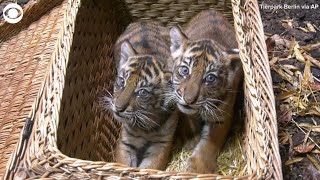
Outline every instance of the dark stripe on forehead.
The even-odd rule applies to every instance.
[[[129,63],[129,68],[138,68],[139,64],[139,62],[135,61],[133,62],[130,64]]]
[[[158,67],[154,66],[154,71],[156,76],[159,76],[160,73]]]
[[[123,72],[123,76],[126,80],[127,78],[128,80],[130,73],[126,71],[122,71]]]
[[[217,49],[217,47],[214,47],[213,43],[212,45],[212,42],[205,40],[204,41],[193,43],[195,44],[191,44],[191,46],[193,46],[190,51],[195,52],[202,51],[206,51],[207,53],[214,54],[214,53]]]
[[[140,88],[141,87],[145,87],[147,85],[147,81],[146,77],[143,77],[141,81],[139,83]]]
[[[154,87],[156,85],[152,82],[147,82],[147,86],[150,87]],[[153,91],[152,93],[154,93]]]
[[[191,48],[190,52],[194,52],[194,53],[202,51],[204,51],[204,45],[200,44],[199,44],[195,45],[195,46]]]
[[[181,55],[180,60],[180,62],[182,58],[182,63],[186,64],[187,66],[191,66],[192,62],[192,58],[190,57],[183,58]]]
[[[167,43],[164,40],[162,36],[160,36],[160,32],[155,31],[147,25],[142,25],[144,26],[138,26],[138,28],[136,29],[128,29],[127,35],[122,38],[123,39],[128,39],[132,40],[135,39],[139,39],[139,41],[132,42],[132,43],[134,46],[139,45],[145,48],[149,48],[153,47],[156,48],[160,47],[163,48],[168,49]]]
[[[139,36],[137,35],[141,33],[141,27],[140,29],[138,25],[138,27],[134,29],[131,29],[127,31],[123,34],[126,34],[120,38],[123,40],[127,39],[131,41],[129,42],[133,43],[134,42],[130,42],[132,41],[132,37],[134,37]]]
[[[133,23],[128,26],[122,36],[118,40],[119,45],[125,40],[129,40],[132,45],[136,51],[138,55],[152,55],[155,60],[160,62],[154,65],[148,63],[151,62],[144,63],[145,59],[141,59],[137,60],[138,65],[134,63],[131,65],[127,67],[132,69],[131,71],[138,68],[139,66],[144,65],[151,66],[155,66],[154,70],[154,74],[158,75],[161,74],[161,71],[165,66],[167,59],[170,58],[170,47],[169,49],[170,38],[163,35],[169,30],[166,28],[161,26],[161,24],[151,22],[143,21]]]
[[[150,77],[152,77],[152,73],[149,68],[150,67],[146,67],[144,70],[147,76],[148,75]]]
[[[145,22],[142,22],[141,25],[141,38],[140,42],[137,42],[137,45],[141,45],[144,48],[150,48],[149,41],[148,43],[149,38],[147,37],[149,33],[149,31],[148,27],[147,27]]]
[[[152,61],[154,61],[152,57],[149,56],[145,58],[147,59],[144,61],[146,61],[146,65],[150,66],[154,64],[154,62]]]
[[[219,58],[215,56],[217,55],[216,54],[217,50],[213,47],[211,45],[207,45],[206,48],[206,52],[211,55],[215,57],[215,58]]]

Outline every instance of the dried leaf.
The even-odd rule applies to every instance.
[[[286,68],[288,72],[290,70],[291,71],[290,75],[292,73],[293,76],[293,72],[291,70],[295,71],[298,70],[299,70],[299,68],[293,65],[286,64],[285,63],[284,68]]]
[[[286,28],[286,29],[290,29],[293,28],[293,20],[291,19],[289,20],[281,20],[282,24],[282,26]]]
[[[309,55],[305,53],[303,55],[304,58],[311,62],[312,62],[313,65],[319,68],[320,68],[320,61],[319,61],[316,59],[315,59]]]
[[[299,49],[299,46],[296,42],[296,45],[294,47],[294,55],[298,61],[302,62],[303,64],[305,61],[305,59]]]
[[[308,44],[310,45],[302,46],[302,48],[306,51],[310,51],[320,48],[320,42],[319,42],[315,44]]]
[[[308,108],[307,108],[303,111],[299,112],[298,114],[302,116],[311,115],[316,116],[320,116],[320,103],[307,103],[309,104]]]
[[[320,165],[316,158],[312,157],[311,155],[307,154],[307,157],[318,170],[320,171]]]
[[[319,116],[319,112],[314,110],[315,109],[310,109],[312,110],[305,110],[297,112],[297,115],[302,116]]]
[[[310,32],[316,32],[315,28],[314,27],[311,23],[307,23],[307,27]]]
[[[320,107],[318,107],[312,106],[314,107],[310,107],[307,109],[306,110],[304,113],[304,115],[305,115],[320,116]]]
[[[311,151],[312,151],[312,150],[315,146],[315,144],[305,145],[303,144],[301,144],[293,148],[296,152],[301,153],[307,153]]]
[[[274,65],[273,70],[275,71],[284,79],[292,84],[294,83],[292,79],[292,76],[287,75],[283,70],[278,67],[275,67]]]
[[[308,103],[307,103],[303,101],[301,101],[303,100],[299,98],[301,97],[294,96],[293,99],[295,107],[299,109],[304,110],[308,107]]]
[[[303,160],[303,157],[294,157],[296,158],[292,158],[285,162],[285,165],[289,165],[299,162]]]
[[[266,40],[267,41],[269,41],[269,43],[274,43],[272,42],[276,43],[274,45],[275,47],[279,47],[283,46],[287,48],[290,47],[291,41],[288,40],[283,38],[279,35],[277,34],[275,34],[273,35]]]
[[[287,73],[288,75],[292,77],[294,74],[293,70],[292,72],[291,70],[292,66],[290,65],[283,65],[283,71]]]
[[[299,27],[297,28],[307,33],[309,32],[309,30],[305,28],[301,27]]]
[[[295,91],[287,91],[289,92],[284,92],[276,96],[276,100],[281,100],[289,98],[294,96],[296,93]]]
[[[279,140],[281,144],[288,144],[289,143],[291,138],[290,134],[286,131],[283,131],[279,133]]]
[[[299,123],[298,125],[305,128],[310,128],[314,125],[307,123]]]
[[[311,129],[311,131],[318,132],[320,133],[320,126],[313,126]],[[318,115],[319,115],[319,114],[318,113]]]
[[[271,67],[273,65],[279,60],[279,57],[273,57],[270,61],[269,63]]]
[[[320,84],[310,84],[311,89],[314,91],[320,91]]]
[[[319,154],[320,154],[320,150],[316,149],[312,151],[312,153]]]
[[[305,65],[305,69],[304,70],[302,84],[305,85],[309,85],[309,84],[314,82],[313,77],[311,71],[311,65],[310,61],[306,61]]]

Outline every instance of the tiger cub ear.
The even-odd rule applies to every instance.
[[[183,53],[185,42],[186,44],[187,38],[185,35],[178,26],[173,26],[170,30],[170,36],[171,42],[170,49],[172,57],[175,58],[179,56],[179,55]]]
[[[227,60],[229,66],[232,71],[235,71],[242,67],[241,59],[240,58],[239,53],[239,49],[231,49],[224,52],[225,59]]]
[[[132,46],[132,44],[127,40],[125,40],[121,45],[121,49],[120,54],[121,54],[120,58],[120,62],[122,65],[127,62],[127,61],[129,58],[130,57],[136,55],[136,52]]]

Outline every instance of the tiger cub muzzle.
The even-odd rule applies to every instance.
[[[199,114],[206,119],[220,119],[217,117],[222,116],[223,111],[219,106],[224,103],[227,97],[231,92],[233,80],[233,73],[240,67],[239,62],[240,64],[238,53],[236,50],[226,50],[211,40],[206,39],[194,41],[189,41],[186,36],[182,33],[178,27],[173,27],[170,32],[171,40],[171,52],[175,62],[172,79],[173,83],[174,94],[178,107],[183,113],[191,115],[194,114]]]

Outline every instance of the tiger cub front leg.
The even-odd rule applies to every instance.
[[[137,162],[137,159],[134,151],[122,143],[124,142],[119,142],[116,149],[116,156],[117,162],[133,167],[136,166]]]
[[[227,118],[223,124],[216,124],[207,122],[203,129],[201,133],[201,138],[199,142],[195,148],[190,158],[188,159],[186,171],[188,172],[203,173],[215,173],[217,166],[217,158],[222,147],[223,146],[231,126],[231,119]]]
[[[170,152],[172,149],[172,144],[171,142],[163,145],[160,143],[157,145],[149,148],[147,151],[146,155],[147,155],[143,160],[139,166],[139,168],[157,169],[164,170],[166,167],[170,159],[171,152]]]

